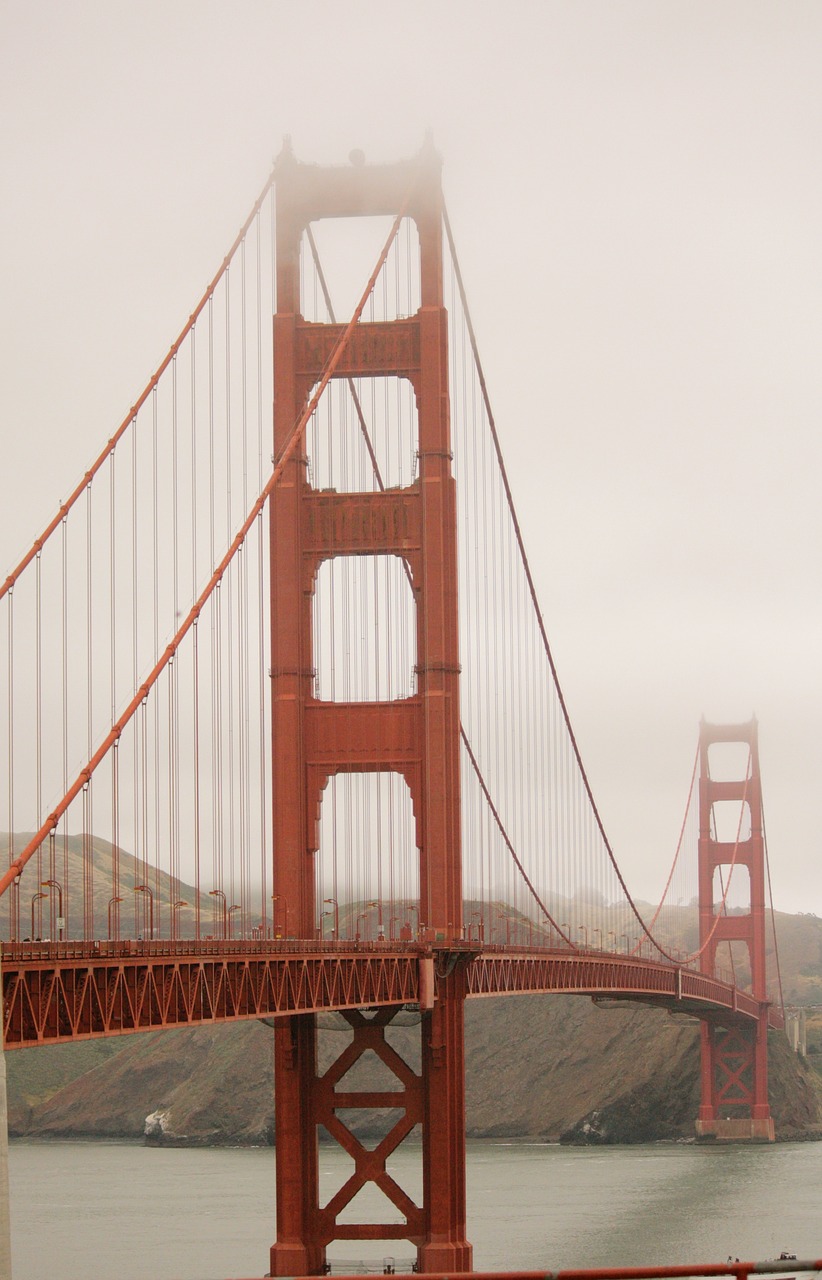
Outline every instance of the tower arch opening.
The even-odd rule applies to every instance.
[[[404,559],[395,554],[335,556],[323,561],[318,570],[313,601],[313,662],[315,673],[315,696],[323,701],[352,702],[392,701],[414,695],[416,684],[416,609]]]
[[[318,831],[318,847],[315,858],[316,902],[322,905],[318,925],[321,937],[375,942],[385,940],[411,940],[419,930],[419,855],[412,798],[406,779],[395,771],[343,772],[332,775],[322,793]]]

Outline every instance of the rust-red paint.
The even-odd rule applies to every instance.
[[[717,948],[723,942],[743,942],[747,949],[751,971],[750,998],[759,1006],[758,1018],[744,1026],[703,1022],[701,1034],[701,1098],[696,1131],[702,1136],[749,1138],[774,1141],[774,1127],[768,1103],[767,1078],[767,1033],[769,1022],[766,975],[766,889],[761,784],[756,720],[740,725],[714,725],[703,722],[700,731],[699,827],[698,862],[701,963],[706,975],[714,974]],[[714,881],[716,867],[733,862],[735,866],[747,868],[750,880],[750,908],[745,914],[715,914]],[[750,837],[733,842],[716,840],[711,824],[711,809],[716,801],[732,801],[749,805]],[[749,776],[729,781],[711,779],[709,767],[709,747],[716,743],[740,743],[749,746]],[[735,997],[734,1009],[747,999],[742,992]]]
[[[441,975],[460,965],[468,997],[525,993],[574,993],[604,999],[624,999],[657,1005],[705,1019],[721,1027],[753,1027],[764,1013],[771,1027],[782,1028],[780,1011],[708,975],[651,961],[594,952],[530,952],[525,947],[365,942],[290,941],[209,941],[2,943],[5,1049],[141,1031],[262,1017],[404,1005],[432,1011],[442,989]]]
[[[447,318],[442,299],[442,201],[439,159],[430,146],[409,163],[341,168],[302,165],[286,150],[276,164],[276,254],[277,312],[274,321],[274,452],[278,457],[337,341],[339,325],[307,323],[300,314],[300,256],[303,231],[315,218],[407,213],[416,223],[420,245],[420,310],[412,318],[360,326],[352,335],[335,376],[397,376],[411,380],[417,401],[419,476],[411,487],[374,494],[319,494],[310,487],[304,447],[295,451],[270,502],[274,817],[274,891],[292,905],[295,932],[311,938],[317,913],[314,869],[320,796],[330,776],[346,772],[398,771],[405,777],[413,799],[419,854],[420,918],[444,944],[462,938],[456,506],[451,460],[447,373]],[[422,1075],[415,1085],[406,1082],[405,1118],[373,1153],[355,1152],[356,1182],[385,1183],[384,1154],[418,1122],[423,1136],[423,1204],[417,1207],[402,1193],[391,1194],[403,1222],[389,1235],[414,1241],[421,1269],[471,1269],[471,1249],[465,1238],[465,1137],[463,1036],[464,974],[459,967],[438,982],[436,1001],[421,1019]],[[401,702],[348,705],[321,703],[313,697],[312,595],[320,563],[337,554],[397,554],[405,561],[416,603],[417,691]],[[387,1228],[374,1223],[343,1225],[336,1220],[346,1198],[335,1197],[321,1212],[317,1173],[317,1127],[321,1122],[347,1150],[351,1144],[334,1116],[335,1096],[316,1077],[315,1020],[301,1014],[277,1029],[274,1052],[277,1111],[277,1241],[271,1251],[272,1275],[321,1271],[327,1242],[338,1238],[383,1239]],[[356,1025],[354,1046],[378,1033]]]
[[[160,943],[96,943],[2,944],[5,1049],[139,1031],[337,1009],[418,1002],[420,957],[410,947],[404,954],[365,947],[336,953],[321,944],[268,943],[179,941]]]

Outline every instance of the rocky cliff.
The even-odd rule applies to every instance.
[[[528,997],[469,1000],[466,1011],[467,1121],[471,1136],[519,1136],[579,1142],[633,1142],[692,1137],[699,1095],[698,1027],[694,1022],[640,1006],[598,1007],[582,997]],[[273,1136],[274,1108],[271,1027],[260,1021],[140,1035],[96,1043],[13,1051],[7,1054],[11,1134],[36,1138],[117,1137],[197,1145],[270,1143]],[[773,1034],[770,1046],[771,1103],[780,1138],[822,1135],[822,1091],[820,1077],[791,1052],[784,1036]],[[344,1047],[347,1033],[334,1016],[322,1019],[321,1064],[328,1065]],[[418,1015],[405,1014],[392,1036],[399,1052],[414,1065]],[[378,1064],[365,1062],[352,1086],[377,1085]],[[381,1117],[364,1112],[355,1120],[358,1132],[380,1132]]]
[[[466,1009],[467,1120],[471,1135],[532,1137],[573,1141],[643,1141],[692,1137],[699,1096],[698,1023],[630,1003],[606,1008],[580,997],[509,997],[469,1000]],[[271,1027],[257,1021],[8,1052],[10,1132],[31,1137],[142,1137],[148,1125],[150,1140],[202,1144],[271,1142],[274,1117]],[[785,1036],[773,1034],[769,1048],[772,1109],[782,1138],[822,1132],[821,1076],[790,1051]],[[782,987],[787,1003],[822,1004],[822,920],[813,915],[776,915]],[[697,918],[691,908],[677,908],[662,923],[673,944],[686,947],[694,942]],[[402,1014],[391,1034],[402,1057],[415,1066],[419,1015]],[[328,1066],[345,1045],[345,1029],[334,1015],[322,1019],[320,1061]],[[809,1009],[808,1062],[822,1062],[822,1014]],[[376,1065],[364,1063],[353,1087],[376,1087]],[[359,1128],[378,1126],[379,1118],[366,1112],[356,1117]]]

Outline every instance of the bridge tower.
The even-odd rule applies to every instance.
[[[699,828],[698,860],[700,940],[703,972],[714,974],[719,943],[744,942],[748,955],[751,994],[761,1003],[758,1024],[753,1028],[736,1025],[724,1026],[703,1020],[701,1026],[701,1103],[696,1127],[698,1136],[726,1139],[774,1141],[774,1126],[768,1103],[767,1060],[768,1003],[766,977],[765,894],[765,868],[761,786],[756,720],[740,725],[715,725],[702,722],[700,730]],[[721,781],[710,776],[709,748],[720,743],[742,744],[749,747],[747,777]],[[733,861],[735,877],[745,868],[750,884],[749,910],[736,915],[721,912],[722,890],[716,874],[718,867],[729,868]],[[725,801],[743,808],[738,840],[718,840],[713,808]]]
[[[458,939],[462,929],[459,752],[459,691],[455,485],[451,467],[446,310],[443,305],[441,163],[429,142],[417,159],[399,164],[328,167],[299,164],[286,144],[276,169],[276,275],[274,435],[275,455],[283,449],[345,326],[306,322],[301,315],[300,258],[304,230],[316,219],[406,214],[416,224],[420,250],[420,310],[409,318],[358,324],[334,376],[410,379],[418,406],[418,479],[408,487],[358,493],[315,490],[310,483],[305,446],[298,447],[271,498],[271,570],[275,897],[286,906],[288,935],[313,938],[317,919],[315,868],[321,795],[332,774],[399,771],[408,784],[413,804],[419,862],[420,914],[437,942]],[[346,1014],[354,1039],[330,1069],[319,1075],[315,1018],[306,1014],[278,1020],[275,1029],[277,1240],[271,1250],[271,1275],[320,1274],[332,1239],[410,1239],[416,1246],[420,1271],[470,1271],[473,1259],[465,1228],[464,989],[460,967],[437,978],[437,991],[421,1018],[421,1069],[419,1074],[402,1061],[384,1037],[395,1012]],[[314,696],[312,602],[317,573],[324,559],[337,555],[399,555],[407,566],[416,612],[416,693],[391,702],[323,702]],[[354,1159],[354,1173],[328,1204],[319,1205],[318,1129],[321,1125]],[[417,1205],[385,1171],[386,1159],[416,1126],[422,1135],[422,1205]],[[395,1109],[401,1117],[374,1151],[364,1149],[343,1124],[338,1110],[365,1106]],[[397,1077],[396,1089],[378,1094],[340,1092],[350,1067],[369,1050]],[[340,1213],[368,1182],[376,1184],[396,1209],[400,1223],[338,1221]]]

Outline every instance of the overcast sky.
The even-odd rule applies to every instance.
[[[428,126],[444,159],[447,198],[499,429],[559,671],[598,803],[630,885],[646,897],[660,888],[679,830],[700,719],[758,719],[771,866],[777,908],[822,912],[819,799],[822,773],[822,557],[820,340],[822,335],[822,8],[818,3],[546,1],[528,3],[312,3],[308,0],[2,3],[0,41],[3,291],[0,319],[0,428],[3,440],[0,571],[10,568],[121,420],[187,318],[248,212],[287,133],[301,159],[343,163],[354,146],[374,161],[414,154]]]

